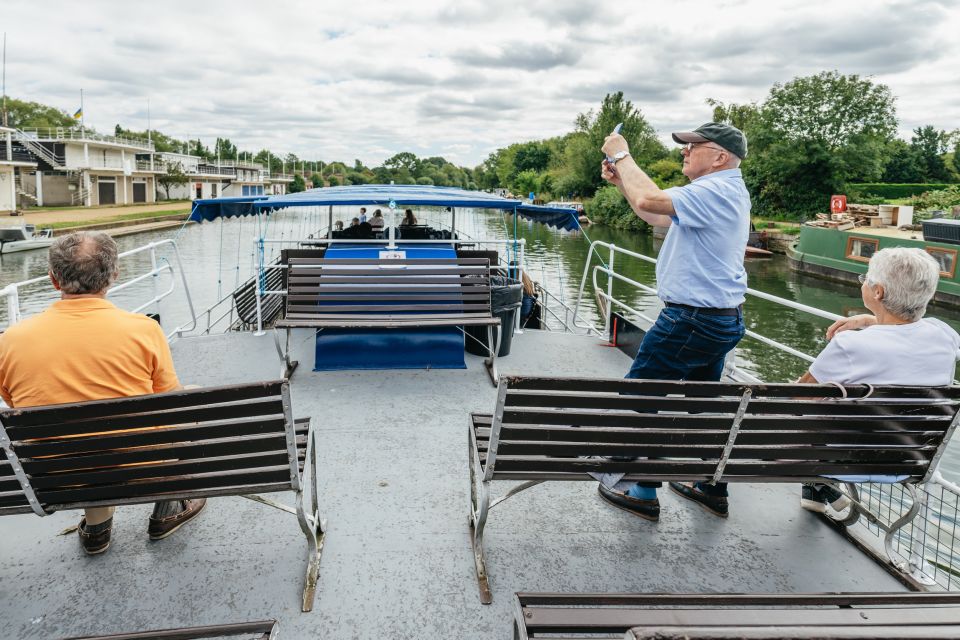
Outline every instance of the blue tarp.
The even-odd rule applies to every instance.
[[[275,210],[290,207],[323,206],[356,206],[377,205],[387,207],[393,205],[398,209],[419,206],[483,208],[517,211],[525,217],[557,228],[574,229],[578,227],[577,210],[533,205],[487,193],[456,188],[414,185],[352,185],[312,189],[302,192],[278,196],[260,196],[195,200],[190,220],[197,222],[212,221],[219,217],[232,217],[268,213]]]

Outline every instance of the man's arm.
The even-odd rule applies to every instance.
[[[631,156],[627,156],[615,164],[603,162],[601,176],[606,180],[617,186],[635,213],[647,223],[656,226],[669,226],[676,212],[670,196],[658,187],[637,164]],[[612,134],[606,138],[602,149],[606,155],[611,156],[620,151],[627,151],[628,147],[624,138],[618,134]]]

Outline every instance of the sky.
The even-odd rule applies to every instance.
[[[826,70],[863,75],[888,85],[896,97],[901,136],[908,140],[913,128],[929,124],[945,130],[960,129],[960,1],[806,0],[698,0],[594,2],[590,0],[454,0],[407,2],[373,0],[252,3],[166,0],[162,2],[2,0],[0,30],[7,33],[6,95],[76,111],[83,89],[86,124],[108,134],[116,124],[139,131],[151,127],[178,138],[199,138],[210,147],[217,137],[228,137],[243,150],[271,149],[275,153],[374,166],[398,152],[409,151],[421,157],[440,155],[461,166],[476,166],[493,151],[509,144],[570,133],[577,114],[598,108],[605,94],[622,90],[667,143],[671,131],[692,129],[710,119],[709,97],[726,103],[761,102],[774,84]]]

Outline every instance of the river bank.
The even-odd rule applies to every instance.
[[[33,224],[39,229],[53,229],[54,236],[81,230],[102,230],[113,236],[120,236],[181,226],[190,214],[190,201],[174,201],[144,205],[70,208],[49,208],[29,210],[18,215],[9,217],[8,222],[0,222],[4,226],[18,226],[22,224]]]

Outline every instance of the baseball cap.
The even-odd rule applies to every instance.
[[[728,124],[709,122],[690,132],[672,132],[672,139],[679,144],[705,142],[713,142],[742,159],[747,156],[747,139],[741,130]]]

